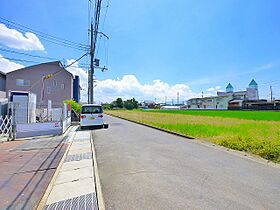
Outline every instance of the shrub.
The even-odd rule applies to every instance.
[[[82,109],[82,105],[73,100],[65,100],[64,103],[72,105],[71,106],[72,110],[73,110],[78,114],[80,114]]]

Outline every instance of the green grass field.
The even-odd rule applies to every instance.
[[[192,115],[199,116],[210,116],[215,117],[234,118],[240,119],[257,120],[276,121],[280,121],[280,112],[262,111],[238,111],[218,110],[143,110],[143,111],[163,113],[176,114]]]
[[[206,111],[200,110],[196,111],[182,110],[175,111],[159,110],[137,110],[133,111],[117,110],[112,111],[107,111],[107,113],[135,121],[151,125],[168,130],[174,131],[186,135],[205,140],[236,150],[245,151],[252,154],[258,155],[266,159],[276,162],[280,162],[280,119],[279,112],[257,112],[235,111]]]

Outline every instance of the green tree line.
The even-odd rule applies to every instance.
[[[103,104],[103,108],[106,109],[127,109],[129,110],[136,109],[140,106],[139,105],[138,101],[134,100],[136,99],[134,98],[127,100],[124,101],[122,98],[117,98],[116,100],[109,104],[107,103],[108,104]]]

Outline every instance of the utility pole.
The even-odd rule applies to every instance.
[[[177,92],[177,105],[179,105],[179,92]]]
[[[273,97],[272,86],[270,84],[270,93],[271,103],[273,101]]]
[[[202,90],[202,98],[204,98],[204,92]]]
[[[93,24],[91,21],[91,33],[90,50],[90,68],[88,76],[88,102],[89,104],[93,103],[93,82],[94,66],[94,60],[93,43]]]
[[[102,0],[96,0],[95,3],[94,21],[94,25],[92,21],[91,22],[91,30],[90,28],[91,33],[90,50],[90,68],[88,80],[88,103],[91,104],[94,102],[93,99],[93,82],[94,68],[94,64],[95,58],[94,60],[96,46],[97,40],[99,23],[100,15]]]

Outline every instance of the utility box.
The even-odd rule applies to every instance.
[[[35,114],[36,108],[36,94],[30,92],[20,91],[10,91],[9,94],[9,99],[13,104],[14,109],[15,113],[15,120],[16,124],[22,124],[31,123],[35,123],[36,121],[36,112]]]

